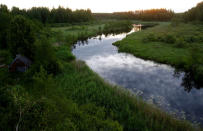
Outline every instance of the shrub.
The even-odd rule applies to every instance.
[[[183,40],[185,39],[181,38],[178,38],[175,43],[175,46],[178,48],[183,48],[187,46],[187,42]]]
[[[12,54],[14,57],[17,54],[21,54],[26,56],[32,59],[34,55],[34,48],[35,36],[37,32],[36,29],[35,25],[29,20],[22,16],[17,16],[13,18],[11,22],[10,31],[9,47]]]
[[[76,58],[72,55],[70,48],[67,46],[63,45],[63,46],[58,47],[56,53],[57,58],[60,58],[58,59],[66,61],[70,61]]]
[[[176,39],[173,35],[167,34],[164,36],[164,42],[171,44],[175,43],[176,41]]]
[[[157,39],[155,35],[151,33],[149,34],[145,37],[144,37],[142,41],[145,42],[152,42],[157,41]]]
[[[36,41],[35,44],[34,61],[34,65],[37,70],[39,70],[39,67],[42,66],[43,66],[43,67],[49,74],[51,73],[55,74],[59,72],[60,72],[60,66],[59,61],[56,56],[55,53],[54,49],[46,38],[42,38],[42,39]]]
[[[116,34],[129,31],[132,29],[132,23],[129,21],[118,21],[120,22],[116,21],[112,21],[114,22],[109,22],[106,24],[105,25],[103,29],[104,34],[115,33]]]
[[[0,64],[7,64],[7,65],[11,63],[12,59],[11,53],[7,50],[1,50],[0,53]]]
[[[202,42],[203,40],[203,38],[201,34],[196,34],[198,35],[186,36],[185,35],[184,40],[189,43],[200,42]]]

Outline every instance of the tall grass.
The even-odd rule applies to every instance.
[[[183,22],[182,24],[178,26],[174,26],[169,23],[163,23],[158,26],[141,31],[130,35],[121,41],[114,43],[114,45],[118,46],[119,50],[120,51],[127,52],[139,57],[156,61],[157,62],[169,64],[190,73],[191,74],[193,74],[194,81],[201,87],[203,85],[202,80],[202,78],[200,74],[203,74],[202,70],[203,58],[202,60],[203,44],[202,38],[203,34],[202,32],[203,30],[202,25],[184,24]],[[191,58],[194,54],[198,54],[196,61],[192,60]],[[190,51],[194,49],[195,48],[194,47],[199,49],[195,52]],[[191,65],[197,65],[195,68]],[[201,63],[202,64],[197,64],[197,63]]]

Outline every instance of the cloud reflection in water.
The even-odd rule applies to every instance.
[[[111,35],[107,37],[103,35],[90,39],[88,39],[86,44],[76,44],[76,48],[72,52],[78,59],[83,60],[87,63],[89,67],[96,72],[106,80],[112,83],[120,85],[128,89],[141,97],[148,102],[156,105],[168,112],[177,116],[183,119],[185,118],[193,121],[197,121],[203,124],[203,107],[203,90],[192,89],[189,93],[185,91],[183,86],[181,84],[185,73],[180,73],[178,77],[174,77],[174,68],[163,64],[158,64],[151,61],[146,61],[144,60],[125,53],[119,53],[116,47],[111,44],[114,42],[120,40],[126,36],[126,34],[119,35]]]

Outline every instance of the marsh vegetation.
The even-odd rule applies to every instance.
[[[4,5],[0,5],[0,64],[6,64],[7,66],[0,69],[0,119],[1,130],[83,130],[155,130],[153,131],[162,130],[200,130],[199,127],[193,127],[188,121],[181,121],[176,119],[153,106],[145,103],[120,87],[114,86],[109,84],[102,79],[81,61],[77,61],[71,52],[71,48],[76,41],[81,40],[83,41],[90,37],[105,33],[115,33],[125,31],[130,31],[132,22],[126,21],[98,21],[92,14],[90,10],[78,10],[74,11],[60,7],[51,10],[43,7],[34,7],[25,11],[15,7],[10,10]],[[199,72],[194,76],[198,78],[202,75],[201,58],[195,55],[201,56],[201,30],[193,31],[199,26],[193,25],[193,28],[184,24],[178,27],[180,31],[187,29],[199,34],[198,38],[190,34],[184,34],[186,38],[176,38],[174,34],[178,36],[178,34],[173,33],[173,29],[169,23],[161,25],[136,34],[138,37],[134,38],[135,33],[129,36],[125,39],[117,44],[120,50],[128,52],[141,57],[174,65],[182,66],[186,69],[190,69]],[[33,62],[31,66],[25,73],[17,72],[9,72],[7,67],[13,60],[18,53],[28,58]],[[161,31],[170,30],[172,35],[168,34],[160,37],[165,40],[159,40],[158,36],[147,36],[148,32],[157,30]],[[163,53],[171,50],[172,57]],[[173,15],[173,12],[167,10],[167,14]],[[149,16],[150,21],[156,19]],[[198,54],[191,53],[189,52],[198,52]],[[147,44],[142,42],[147,40]],[[170,20],[171,17],[164,20]],[[191,48],[190,45],[196,46]],[[125,44],[120,44],[125,41]],[[174,42],[167,42],[169,40]]]

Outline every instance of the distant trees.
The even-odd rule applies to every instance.
[[[12,7],[11,11],[10,9],[9,11],[6,5],[0,5],[0,12],[8,13],[14,16],[19,15],[23,15],[23,16],[31,19],[34,20],[34,19],[39,21],[44,24],[49,23],[70,23],[83,22],[87,22],[93,20],[93,18],[92,13],[90,9],[84,10],[84,9],[73,11],[72,10],[68,8],[64,8],[60,6],[58,8],[54,8],[50,10],[49,8],[43,7],[34,7],[30,9],[27,10],[23,9],[22,10],[17,7]]]
[[[174,12],[172,10],[160,9],[150,9],[152,10],[147,10],[135,11],[135,13],[138,19],[142,20],[153,21],[167,21],[171,20],[174,15]]]
[[[0,12],[3,13],[1,12],[5,13],[8,13],[9,11],[6,5],[2,5],[1,3],[0,8]]]
[[[162,9],[152,9],[148,10],[141,10],[125,12],[116,12],[109,14],[111,13],[96,13],[94,14],[95,18],[102,19],[100,18],[113,19],[118,19],[133,20],[137,20],[154,21],[167,21],[171,20],[174,15],[174,12],[172,10]]]
[[[48,23],[68,23],[83,22],[87,22],[92,20],[93,19],[92,14],[90,9],[84,10],[84,9],[73,11],[72,10],[68,8],[64,8],[59,6],[56,10],[54,7],[52,10],[47,9],[49,8],[43,7],[34,7],[26,11],[28,17],[32,19],[36,19],[42,22],[43,24]]]
[[[186,22],[193,21],[203,21],[203,2],[199,2],[201,3],[198,3],[196,7],[191,8],[191,9],[184,13],[184,19]]]
[[[27,16],[32,19],[36,19],[40,21],[44,24],[47,23],[50,16],[50,12],[48,8],[44,7],[34,7],[28,10],[27,11]]]
[[[27,13],[25,9],[21,10],[17,7],[12,7],[11,12],[10,10],[11,14],[15,16],[16,15],[21,15],[26,16],[26,12]]]

